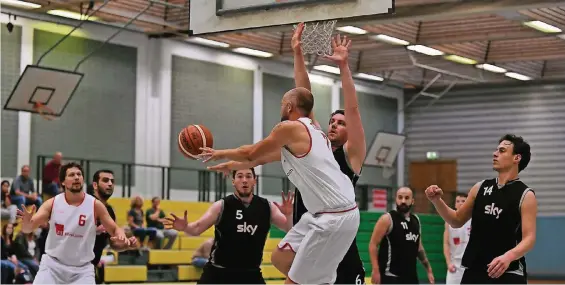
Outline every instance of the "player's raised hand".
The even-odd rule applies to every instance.
[[[304,28],[304,23],[299,23],[295,29],[291,40],[291,44],[292,48],[295,53],[302,53],[302,43],[301,41],[302,35]]]
[[[343,36],[343,39],[339,34],[332,38],[332,42],[333,54],[324,56],[324,58],[326,58],[333,61],[338,64],[346,63],[348,62],[349,48],[351,45],[351,40],[348,39],[347,36]]]
[[[117,226],[113,236],[109,239],[113,242],[126,244],[125,245],[125,246],[129,246],[129,241],[123,229]]]
[[[225,177],[229,177],[231,173],[234,169],[233,168],[237,162],[233,161],[229,161],[227,162],[221,163],[216,165],[207,167],[208,171],[209,170],[215,171],[223,173]]]
[[[283,192],[281,193],[282,199],[282,204],[278,204],[277,202],[273,202],[285,216],[291,215],[293,211],[294,192],[288,191],[287,195]]]
[[[430,201],[434,201],[440,199],[443,194],[443,190],[439,187],[436,185],[430,185],[425,191],[427,197]]]
[[[224,158],[223,152],[221,150],[217,150],[207,147],[203,147],[199,149],[202,151],[198,156],[198,160],[200,160],[204,162],[219,160]]]
[[[20,218],[22,221],[22,223],[27,224],[31,222],[31,219],[36,210],[36,206],[34,205],[32,205],[30,211],[27,210],[24,204],[22,204],[21,207],[24,211],[17,209],[17,218]]]
[[[184,231],[186,228],[188,224],[187,219],[187,211],[185,210],[184,214],[184,218],[180,218],[173,213],[169,214],[174,218],[165,218],[166,221],[163,223],[166,229],[174,229],[178,231]]]

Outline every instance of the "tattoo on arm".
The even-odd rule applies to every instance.
[[[418,252],[418,258],[422,264],[426,269],[428,269],[430,268],[430,264],[427,258],[425,250],[422,247]]]

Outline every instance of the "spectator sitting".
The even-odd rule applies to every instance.
[[[43,189],[42,193],[52,197],[56,196],[60,192],[59,185],[60,184],[59,179],[59,172],[61,164],[62,156],[62,152],[56,152],[52,160],[49,161],[45,166],[43,170],[43,174],[42,181]]]
[[[1,182],[1,215],[3,220],[8,218],[9,222],[9,223],[13,224],[16,222],[17,210],[17,206],[11,203],[10,195],[10,183],[6,180],[5,180]]]
[[[194,253],[192,259],[192,265],[198,268],[203,268],[206,263],[208,262],[213,244],[214,242],[214,238],[210,238],[200,245],[200,246]]]
[[[14,229],[13,224],[9,223],[2,226],[1,249],[1,257],[2,273],[1,280],[2,284],[13,283],[14,278],[18,279],[22,279],[18,276],[23,275],[24,279],[31,282],[32,277],[27,266],[17,259],[17,258],[13,251],[13,231]]]
[[[160,207],[160,197],[153,197],[151,201],[152,201],[152,208],[148,209],[145,214],[146,218],[146,222],[147,228],[156,230],[156,247],[162,242],[164,238],[167,238],[167,244],[162,248],[167,249],[171,249],[176,239],[178,234],[176,230],[172,229],[164,229],[163,220],[166,216],[166,214]]]
[[[14,242],[14,252],[19,261],[20,261],[28,267],[32,275],[35,276],[39,269],[38,257],[39,253],[39,248],[37,245],[35,236],[34,232],[26,234],[20,231],[17,236]]]
[[[138,243],[142,249],[149,249],[145,243],[145,238],[149,235],[149,239],[148,243],[152,243],[156,237],[156,229],[152,228],[145,228],[143,220],[144,214],[142,209],[143,205],[143,200],[140,196],[132,197],[131,204],[131,208],[128,213],[128,224],[134,236],[138,239]]]
[[[41,206],[42,200],[35,191],[33,180],[30,176],[30,168],[28,165],[24,165],[21,169],[21,175],[17,176],[12,185],[10,195],[11,203],[15,205],[20,209],[22,204],[26,206],[31,205],[35,205],[37,210]]]

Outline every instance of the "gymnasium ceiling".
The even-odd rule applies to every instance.
[[[337,27],[354,26],[367,31],[362,35],[350,35],[354,41],[350,58],[350,65],[355,72],[377,76],[404,84],[406,88],[422,87],[434,80],[434,85],[449,85],[457,77],[457,84],[475,84],[483,82],[494,82],[517,81],[501,73],[485,71],[473,65],[457,63],[446,59],[446,55],[454,55],[473,60],[478,64],[487,63],[535,80],[546,79],[565,79],[565,1],[550,0],[395,0],[396,10],[394,15],[383,16],[364,22],[338,23]],[[291,27],[281,31],[265,31],[235,32],[204,37],[211,40],[227,43],[229,47],[219,49],[230,50],[237,47],[245,47],[272,53],[270,60],[292,63],[292,55],[290,47]],[[188,18],[186,9],[155,4],[143,15],[138,18],[130,27],[156,37],[187,39]],[[147,0],[110,0],[95,16],[102,21],[120,26],[148,5]],[[54,9],[63,9],[81,13],[87,12],[88,2],[80,4],[82,0],[28,0],[43,6],[30,11],[42,14]],[[406,41],[411,45],[421,45],[441,51],[443,55],[431,56],[408,50],[406,46],[391,44],[374,39],[374,35],[386,35]],[[530,21],[540,21],[562,30],[557,32],[545,33],[524,24]],[[322,59],[309,58],[313,65],[332,65]],[[188,0],[167,0],[168,3],[186,7]],[[94,2],[94,9],[104,2]],[[443,74],[438,78],[438,70]]]

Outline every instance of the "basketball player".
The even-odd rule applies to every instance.
[[[95,256],[91,263],[97,268],[98,268],[96,276],[96,283],[99,284],[103,282],[104,278],[103,274],[104,270],[103,263],[100,262],[103,251],[109,243],[110,247],[115,251],[123,251],[137,248],[137,239],[134,237],[129,238],[129,246],[122,242],[116,241],[112,241],[110,236],[106,231],[100,220],[96,220],[97,230],[97,235],[95,240],[94,251]],[[112,206],[108,203],[108,199],[112,196],[114,189],[114,178],[113,171],[107,169],[103,169],[95,172],[92,183],[93,191],[92,195],[101,202],[103,203],[113,221],[116,221],[116,216]]]
[[[499,139],[499,144],[493,155],[493,169],[499,174],[496,178],[484,180],[474,185],[469,192],[469,196],[463,205],[457,210],[451,210],[441,198],[443,191],[436,185],[432,185],[426,189],[426,194],[444,220],[454,228],[459,228],[471,219],[471,232],[468,244],[462,259],[462,266],[466,268],[461,281],[462,284],[496,283],[527,284],[526,262],[525,255],[534,247],[536,236],[536,225],[537,203],[534,191],[519,179],[518,174],[527,167],[531,157],[530,146],[522,137],[508,134]]]
[[[365,134],[361,119],[355,87],[348,62],[348,47],[343,44],[339,34],[333,41],[333,54],[329,59],[335,62],[340,69],[344,99],[345,110],[336,110],[330,117],[327,136],[331,143],[334,158],[338,162],[341,172],[348,176],[355,188],[366,154]],[[335,284],[365,284],[365,270],[357,246],[355,238],[341,263],[338,266]],[[296,86],[311,90],[311,87],[300,41],[304,27],[302,22],[297,28],[292,38],[292,46],[294,53],[294,70]],[[304,205],[300,191],[296,187],[294,204],[293,223],[297,224],[301,217],[307,210]],[[347,43],[347,37],[344,37],[343,42]]]
[[[93,250],[96,234],[96,219],[100,219],[107,231],[112,235],[112,239],[128,244],[124,231],[116,225],[109,215],[104,204],[83,191],[84,182],[83,173],[81,166],[73,162],[62,165],[59,176],[65,191],[46,201],[34,215],[35,207],[32,206],[32,211],[18,211],[19,215],[22,219],[22,232],[27,233],[32,232],[42,224],[49,222],[49,233],[47,237],[45,253],[42,257],[39,270],[33,284],[95,284],[94,269],[91,261],[95,258]]]
[[[359,226],[360,218],[351,181],[341,170],[333,155],[330,142],[325,134],[310,117],[315,102],[312,94],[307,88],[299,87],[286,92],[281,103],[281,123],[274,127],[270,135],[266,138],[253,145],[243,146],[236,149],[216,150],[209,148],[202,148],[204,160],[228,159],[232,161],[208,168],[219,171],[234,170],[281,160],[283,169],[291,182],[300,189],[303,201],[308,211],[286,235],[279,244],[279,249],[272,253],[272,264],[287,277],[286,284],[310,284],[335,283],[337,266],[343,259],[355,237]],[[349,42],[340,45],[349,46]]]
[[[454,228],[446,223],[443,238],[443,248],[448,270],[446,280],[446,284],[460,284],[463,275],[464,269],[461,265],[461,260],[465,251],[466,246],[467,246],[471,228],[471,220],[469,220],[461,228]],[[464,193],[456,193],[455,209],[458,210],[463,205],[468,195]]]
[[[180,218],[171,213],[172,219],[167,217],[164,224],[168,228],[173,228],[192,236],[198,236],[215,224],[215,236],[208,263],[204,265],[203,272],[198,283],[203,284],[265,284],[260,267],[263,257],[264,246],[272,224],[286,231],[291,227],[290,218],[285,217],[292,214],[292,202],[284,197],[282,205],[272,204],[267,200],[252,194],[256,182],[255,170],[251,168],[232,172],[232,183],[235,189],[234,193],[214,203],[198,221],[187,223],[187,212],[184,213],[184,218]]]
[[[411,209],[414,204],[413,191],[407,187],[402,187],[397,190],[395,199],[396,201],[396,210],[392,210],[382,215],[377,222],[371,237],[369,248],[371,262],[373,267],[371,280],[373,284],[419,284],[417,272],[417,258],[427,270],[427,274],[430,284],[434,284],[434,277],[431,266],[426,256],[425,250],[421,241],[421,224],[418,216],[411,213]],[[381,245],[379,247],[377,253],[377,245]]]

